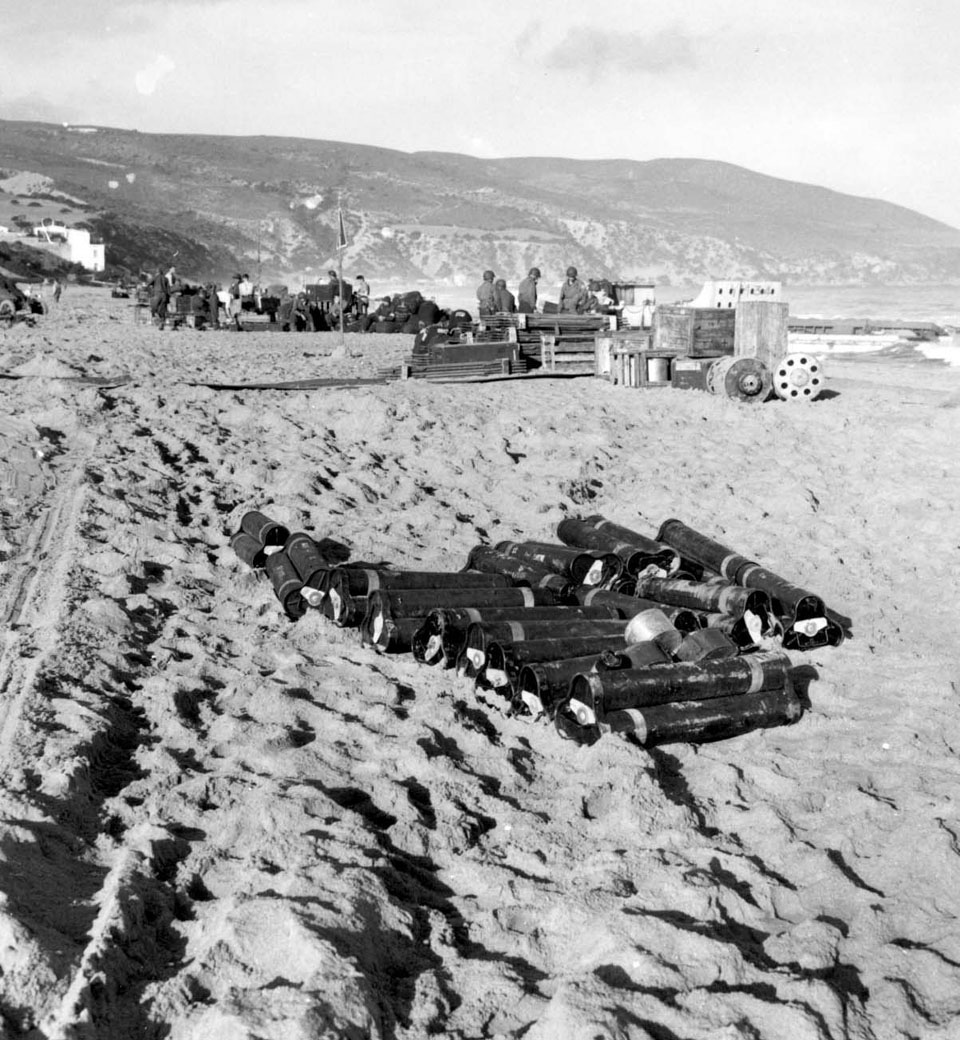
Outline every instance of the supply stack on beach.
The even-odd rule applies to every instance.
[[[336,561],[308,532],[293,533],[258,509],[246,513],[230,542],[245,565],[265,572],[287,617],[294,620],[317,608],[336,626],[358,629],[362,643],[384,653],[409,653],[425,665],[441,665],[501,699],[503,708],[513,714],[552,720],[560,736],[591,745],[604,733],[627,733],[642,745],[715,741],[753,729],[794,723],[802,716],[802,703],[792,681],[790,652],[840,645],[852,624],[816,596],[676,519],[667,520],[650,536],[597,516],[564,520],[557,527],[558,542],[520,541],[474,546],[460,571],[423,571]]]

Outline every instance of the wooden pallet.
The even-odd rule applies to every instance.
[[[676,351],[647,349],[633,344],[613,348],[612,367],[615,384],[622,386],[636,388],[670,387],[671,365],[678,355]],[[650,361],[664,361],[666,365],[651,365]]]
[[[405,358],[400,366],[381,370],[380,375],[389,379],[419,379],[436,382],[443,382],[525,374],[528,370],[528,363],[525,357],[440,363],[428,361],[421,357],[412,355]]]

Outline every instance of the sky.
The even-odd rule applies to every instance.
[[[580,0],[349,0],[0,0],[0,118],[95,124],[150,132],[292,136],[366,144],[406,151],[448,151],[483,157],[558,156],[577,159],[689,157],[724,161],[769,175],[896,203],[960,228],[960,4],[952,0],[606,0],[601,4]]]

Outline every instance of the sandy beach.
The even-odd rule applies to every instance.
[[[133,302],[71,286],[56,311],[0,333],[0,610],[0,1037],[204,1040],[404,1040],[430,1036],[540,1040],[949,1040],[960,1035],[959,666],[953,596],[960,571],[960,369],[919,357],[828,359],[826,391],[815,402],[751,406],[693,391],[625,389],[593,377],[443,385],[414,381],[297,391],[212,388],[209,384],[375,375],[410,351],[410,336],[348,336],[342,357],[337,335],[162,331],[134,321]],[[807,677],[800,721],[716,743],[645,749],[615,734],[582,748],[455,674],[371,649],[315,612],[287,620],[268,581],[238,560],[228,541],[248,509],[347,547],[351,558],[425,570],[460,570],[474,544],[528,538],[552,541],[560,519],[596,513],[654,536],[662,520],[675,516],[814,592],[854,623],[843,644],[790,656]]]

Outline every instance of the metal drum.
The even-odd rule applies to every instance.
[[[726,356],[719,359],[708,369],[706,379],[706,389],[713,394],[726,396],[731,399],[746,403],[761,403],[769,397],[772,383],[771,373],[758,358],[748,357],[737,358]]]
[[[824,376],[821,363],[818,357],[805,353],[789,353],[776,366],[773,379],[773,388],[777,397],[786,401],[806,401],[815,399],[824,386]]]

